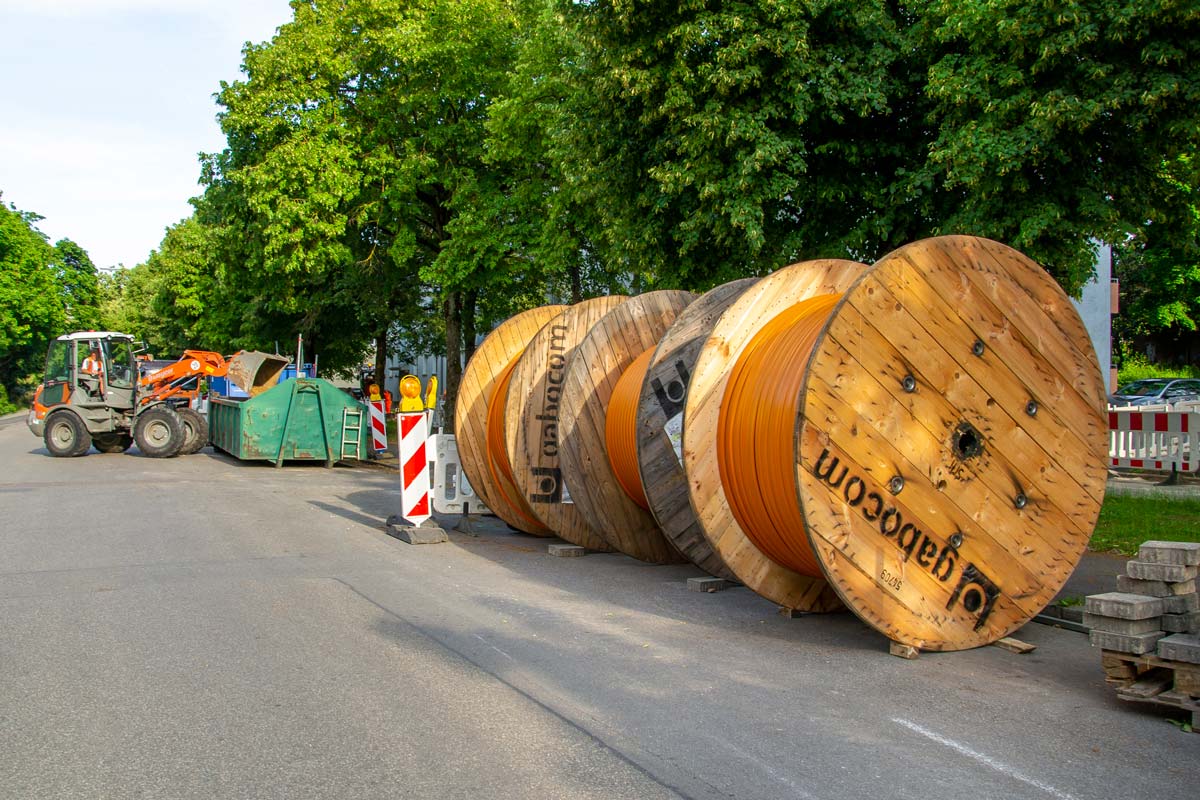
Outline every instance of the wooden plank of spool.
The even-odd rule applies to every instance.
[[[807,367],[797,431],[797,488],[810,542],[833,589],[857,615],[895,642],[925,650],[958,650],[996,642],[1026,622],[1058,592],[1085,549],[1103,498],[1107,442],[1103,382],[1080,317],[1048,274],[1017,251],[990,240],[957,236],[926,240],[903,247],[881,260],[845,295],[819,338]]]
[[[758,279],[746,278],[720,285],[701,296],[682,312],[659,342],[648,368],[639,403],[637,427],[639,468],[650,509],[665,537],[691,562],[711,575],[731,581],[737,578],[709,543],[697,521],[689,500],[688,482],[682,463],[683,412],[688,387],[698,354],[720,315]]]
[[[828,259],[793,264],[763,278],[750,287],[722,313],[699,351],[685,401],[683,450],[690,500],[699,525],[710,545],[739,581],[765,598],[786,608],[812,612],[832,611],[843,606],[834,591],[821,578],[802,575],[769,559],[751,542],[734,517],[721,484],[717,457],[719,414],[731,370],[750,341],[774,316],[805,299],[822,295],[844,293],[868,268],[857,262]]]
[[[697,297],[687,291],[665,290],[638,295],[616,307],[594,325],[575,350],[565,374],[563,396],[560,411],[560,458],[562,473],[577,507],[609,544],[618,551],[648,563],[679,563],[685,559],[665,538],[651,514],[632,500],[621,486],[608,459],[606,443],[606,415],[614,387],[626,368],[645,351],[654,348],[681,312]]]
[[[608,551],[612,549],[573,502],[574,487],[565,481],[561,466],[560,416],[564,378],[578,344],[601,318],[628,300],[626,296],[607,296],[590,299],[568,307],[550,321],[532,338],[518,362],[511,377],[506,412],[506,441],[516,487],[539,522],[568,542],[591,550]]]
[[[501,323],[484,339],[468,362],[461,378],[455,413],[456,441],[462,467],[472,488],[493,512],[512,527],[535,535],[548,536],[553,533],[543,526],[530,524],[528,515],[519,513],[509,498],[521,496],[503,475],[497,476],[508,485],[502,488],[493,478],[488,463],[486,427],[489,403],[495,390],[498,376],[547,322],[566,309],[564,305],[548,305],[521,312]]]

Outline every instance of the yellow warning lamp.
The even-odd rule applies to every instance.
[[[428,410],[436,407],[436,402],[438,383],[437,375],[431,375],[427,384],[427,390],[425,400],[425,406]]]
[[[421,384],[418,378],[410,374],[403,377],[399,384],[399,391],[401,396],[400,407],[401,412],[412,412],[423,411],[425,407],[420,397]]]

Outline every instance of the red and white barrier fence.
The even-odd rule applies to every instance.
[[[1110,466],[1191,472],[1200,466],[1200,412],[1187,410],[1148,410],[1143,407],[1109,409],[1110,455]]]
[[[367,401],[371,425],[373,448],[377,453],[387,450],[386,420],[385,411],[385,401]]]
[[[399,430],[400,434],[399,457],[402,481],[401,488],[401,516],[412,525],[419,525],[430,518],[430,471],[426,445],[428,436],[427,418],[424,411],[399,413]]]

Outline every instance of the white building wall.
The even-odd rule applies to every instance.
[[[1116,388],[1109,385],[1112,364],[1111,353],[1111,322],[1113,313],[1111,284],[1112,270],[1112,251],[1109,245],[1103,244],[1098,247],[1095,276],[1083,289],[1080,299],[1073,301],[1091,338],[1106,386],[1110,392]]]
[[[413,374],[421,380],[423,391],[431,374],[437,376],[439,388],[437,401],[438,405],[433,422],[434,428],[442,426],[444,391],[446,384],[446,358],[442,356],[420,356],[413,360],[402,362],[390,358],[387,364],[387,373],[383,388],[391,392],[393,398],[399,398],[399,379],[407,374]]]

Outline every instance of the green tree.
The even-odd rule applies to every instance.
[[[267,310],[293,315],[307,337],[324,330],[323,354],[333,342],[347,342],[346,352],[374,338],[381,362],[393,321],[435,304],[441,311],[449,369],[446,403],[452,403],[463,343],[472,344],[479,295],[506,295],[529,271],[505,228],[507,179],[502,170],[484,166],[484,121],[514,56],[515,16],[503,0],[349,0],[293,2],[294,17],[271,42],[245,50],[245,80],[222,86],[219,100],[228,149],[205,159],[207,189],[200,205],[202,221],[228,231],[229,284],[259,298]]]
[[[1168,216],[1164,222],[1148,221],[1114,249],[1115,271],[1121,286],[1121,306],[1119,315],[1113,319],[1120,354],[1130,354],[1135,343],[1148,338],[1162,338],[1178,341],[1196,332],[1200,321],[1200,205],[1197,201],[1196,181],[1191,158],[1184,157],[1165,166],[1162,172],[1162,201],[1187,207],[1188,213]]]
[[[1075,2],[992,0],[912,2],[835,0],[708,2],[550,0],[540,23],[546,30],[522,56],[519,82],[501,108],[511,110],[499,133],[515,142],[532,141],[557,189],[543,203],[546,218],[573,217],[581,226],[580,236],[609,269],[644,273],[650,280],[698,288],[726,277],[772,269],[794,258],[839,255],[871,260],[898,245],[926,235],[955,232],[993,236],[1022,249],[1046,265],[1068,290],[1076,291],[1092,272],[1094,240],[1120,241],[1126,233],[1182,212],[1160,202],[1159,164],[1193,150],[1200,113],[1200,16],[1191,0],[1082,0]],[[519,108],[537,109],[535,131]]]
[[[41,217],[0,203],[0,406],[8,406],[11,399],[19,395],[30,377],[40,372],[49,340],[62,333],[68,321],[55,268],[56,254],[44,235],[35,226]]]
[[[132,286],[136,275],[142,274],[135,269],[119,266],[112,270],[99,272],[97,281],[99,301],[100,328],[107,330],[132,333],[136,334],[140,332],[138,327],[133,321],[135,313],[149,304],[149,295],[138,299]]]
[[[98,272],[86,251],[70,239],[63,239],[54,244],[54,260],[53,265],[67,317],[67,326],[76,330],[96,329],[100,324]]]
[[[598,243],[589,237],[602,228],[601,219],[620,204],[615,197],[597,205],[579,194],[562,190],[576,180],[570,168],[576,163],[571,134],[578,119],[567,101],[580,95],[579,83],[586,79],[580,65],[581,49],[552,3],[529,0],[519,4],[518,58],[505,83],[503,93],[489,108],[485,157],[488,166],[509,175],[502,206],[495,215],[495,226],[505,231],[516,253],[541,274],[538,281],[514,284],[505,292],[489,292],[484,296],[495,319],[502,319],[517,310],[544,302],[546,297],[573,302],[598,294],[630,291],[639,274],[608,268],[598,252]]]
[[[905,73],[899,69],[900,30],[883,3],[650,2],[577,4],[560,0],[540,20],[546,30],[522,56],[523,78],[510,100],[505,135],[540,140],[557,190],[549,196],[547,218],[576,220],[583,240],[609,269],[641,275],[645,281],[699,287],[739,275],[767,271],[798,255],[878,250],[888,235],[870,227],[863,198],[880,193],[892,174],[886,167],[910,138],[879,126]],[[536,108],[537,135],[521,131],[532,122],[519,116],[519,108]]]
[[[935,125],[926,166],[915,173],[917,180],[945,194],[935,221],[937,230],[962,230],[996,237],[1026,251],[1046,264],[1069,291],[1076,291],[1092,273],[1092,239],[1119,243],[1150,221],[1179,230],[1190,212],[1176,192],[1164,192],[1162,164],[1195,152],[1200,119],[1200,10],[1193,0],[1021,0],[938,1],[930,3],[920,30],[924,44],[941,55],[932,62],[926,91],[935,104],[931,117]]]

